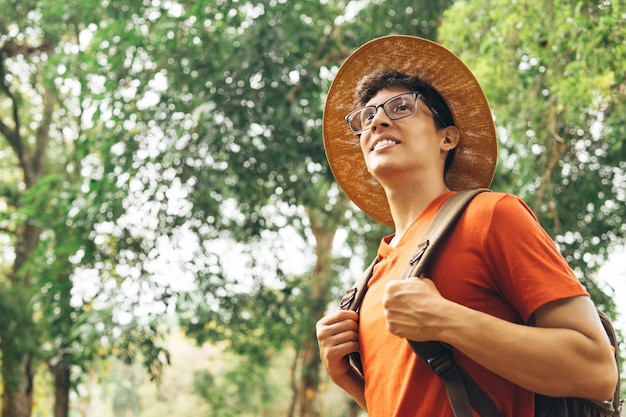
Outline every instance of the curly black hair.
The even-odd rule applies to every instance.
[[[355,100],[359,106],[363,106],[381,90],[397,87],[403,87],[410,91],[418,91],[422,96],[423,100],[431,110],[434,110],[440,117],[433,117],[437,129],[455,125],[450,109],[444,100],[435,89],[419,77],[402,73],[392,69],[388,69],[371,73],[362,79],[357,86],[355,93]],[[446,159],[444,172],[447,172],[454,155],[454,150],[451,150]]]

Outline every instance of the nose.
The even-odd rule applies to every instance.
[[[375,113],[371,121],[369,128],[375,130],[379,126],[389,126],[391,119],[387,115],[382,105],[378,105],[376,108]]]

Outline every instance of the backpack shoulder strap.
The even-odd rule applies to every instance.
[[[420,276],[427,260],[439,244],[448,230],[452,229],[458,218],[462,213],[473,197],[482,192],[489,191],[488,189],[477,189],[460,191],[446,200],[435,216],[431,223],[423,235],[421,242],[411,258],[410,263],[404,273],[404,277],[415,276]],[[368,282],[372,275],[374,267],[379,260],[375,258],[352,288],[347,290],[340,302],[340,308],[348,310],[358,311],[366,291]]]
[[[372,276],[374,267],[379,259],[375,259],[364,272],[360,278],[355,284],[354,286],[347,290],[345,294],[342,298],[339,306],[341,309],[348,310],[358,311],[363,300],[367,287],[369,281]]]
[[[618,374],[620,374],[621,368],[621,361],[619,349],[619,342],[618,337],[611,321],[607,314],[602,311],[597,309],[601,322],[609,338],[611,345],[614,349],[614,357],[618,370]],[[621,398],[621,377],[619,377],[616,386],[612,400],[614,412],[612,415],[617,417],[621,416],[622,405],[623,401]]]
[[[362,275],[360,279],[356,282],[354,286],[347,290],[345,294],[342,298],[339,305],[340,308],[346,310],[352,310],[358,312],[366,292],[368,283],[372,276],[374,267],[378,261],[377,257],[369,266]],[[349,355],[349,359],[353,366],[363,375],[363,369],[359,352],[354,352]]]
[[[483,417],[503,417],[493,402],[475,382],[455,362],[450,348],[444,344],[436,341],[422,342],[409,341],[412,349],[444,382],[455,417],[472,417],[472,407]],[[441,245],[447,235],[454,227],[466,208],[475,196],[483,192],[490,191],[487,189],[478,189],[460,191],[448,199],[440,209],[422,237],[404,273],[402,278],[420,277],[429,259]]]
[[[447,235],[454,227],[468,205],[478,194],[491,191],[485,188],[479,189],[463,190],[458,192],[446,200],[442,206],[438,211],[423,235],[404,273],[404,278],[411,277],[419,277],[431,256],[441,244]]]

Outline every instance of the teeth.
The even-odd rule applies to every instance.
[[[375,150],[382,147],[388,145],[394,144],[398,143],[392,140],[383,140],[375,144],[374,150]]]

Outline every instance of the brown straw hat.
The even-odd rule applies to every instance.
[[[357,85],[363,77],[373,72],[389,69],[417,76],[431,85],[444,99],[452,113],[455,124],[461,133],[461,138],[449,169],[445,177],[446,186],[453,190],[473,189],[490,186],[494,173],[497,159],[497,140],[492,116],[485,94],[473,74],[457,56],[437,43],[421,38],[410,36],[393,35],[375,39],[363,45],[349,56],[339,70],[330,88],[325,106],[323,121],[323,131],[325,151],[332,173],[342,189],[355,204],[373,219],[385,225],[394,226],[385,193],[382,186],[368,173],[359,143],[359,138],[349,130],[344,117],[356,107],[354,96]]]

